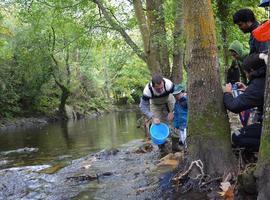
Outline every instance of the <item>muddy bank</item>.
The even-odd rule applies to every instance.
[[[22,118],[8,119],[4,119],[0,120],[0,130],[1,132],[5,131],[14,130],[18,128],[37,128],[42,127],[52,122],[57,121],[57,118],[41,117],[31,117],[27,118]]]
[[[52,115],[54,116],[49,116],[29,117],[22,117],[10,119],[0,119],[0,132],[10,131],[21,128],[23,129],[34,128],[41,128],[45,126],[50,123],[58,122],[59,121],[63,121],[63,119],[56,115]],[[134,111],[138,109],[138,105],[124,105],[122,106],[114,106],[112,107],[108,110],[103,110],[95,111],[84,113],[75,111],[69,108],[69,112],[70,120],[90,119],[98,117],[102,117],[105,114],[111,112],[120,112],[124,111],[126,112],[130,112]]]
[[[63,119],[62,119],[56,115],[55,116],[47,117],[48,116],[32,117],[19,118],[9,119],[1,119],[0,122],[0,132],[11,131],[15,130],[16,129],[20,129],[37,128],[41,128],[51,123],[57,122],[59,121],[63,121]],[[102,115],[103,114],[94,112],[93,113],[86,115],[82,116],[82,115],[79,116],[81,117],[76,119],[89,119],[94,118]]]

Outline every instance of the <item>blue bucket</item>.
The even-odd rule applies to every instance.
[[[165,123],[161,123],[159,124],[152,124],[150,128],[150,132],[151,140],[152,140],[154,144],[159,145],[165,143],[165,142],[169,135],[169,128]]]

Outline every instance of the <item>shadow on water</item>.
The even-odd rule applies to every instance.
[[[100,150],[105,149],[115,148],[134,139],[139,139],[144,137],[141,129],[136,128],[136,123],[138,115],[136,112],[117,112],[113,113],[109,113],[99,118],[83,120],[72,122],[51,124],[40,129],[36,128],[30,129],[19,129],[11,131],[0,132],[0,168],[6,168],[14,166],[19,166],[43,164],[53,164],[54,162],[69,161]],[[30,152],[25,151],[25,152],[5,154],[4,152],[13,150],[27,148],[34,148],[38,151]],[[1,166],[1,160],[4,161]]]

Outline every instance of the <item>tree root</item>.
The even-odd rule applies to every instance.
[[[171,180],[176,187],[177,192],[180,188],[181,189],[180,193],[184,194],[192,189],[195,189],[201,192],[209,191],[211,189],[212,185],[213,182],[222,180],[222,177],[216,177],[212,178],[208,175],[205,173],[204,168],[203,162],[201,160],[197,160],[191,162],[187,170],[183,172],[183,171],[178,172]],[[194,177],[194,170],[196,170],[196,174]]]

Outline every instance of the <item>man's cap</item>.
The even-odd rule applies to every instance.
[[[270,0],[262,0],[260,4],[259,3],[259,7],[265,7],[269,6],[269,4]]]
[[[259,54],[253,53],[255,54],[252,54],[246,57],[243,62],[243,66],[244,70],[249,72],[252,70],[250,69],[256,70],[262,67],[266,67],[264,60],[259,58]]]
[[[183,85],[179,84],[177,84],[176,86],[175,84],[173,95],[175,95],[185,91],[185,89]]]

